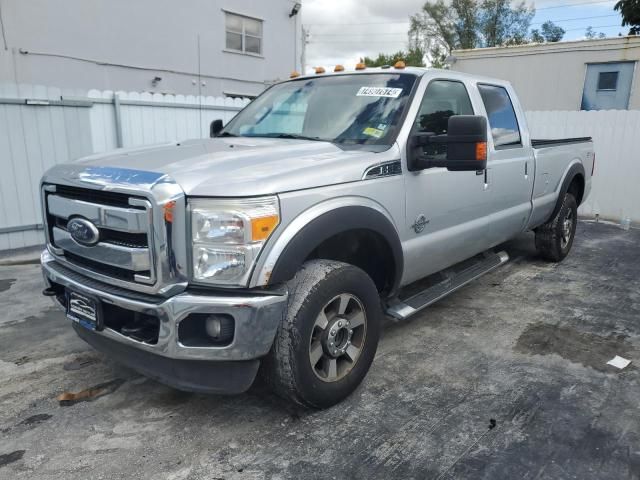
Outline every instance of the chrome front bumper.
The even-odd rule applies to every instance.
[[[57,285],[96,297],[103,303],[113,305],[129,311],[138,312],[158,317],[160,324],[158,342],[152,345],[135,340],[109,328],[98,331],[86,330],[82,336],[102,337],[120,344],[166,358],[179,360],[216,361],[221,362],[255,360],[267,354],[273,342],[277,328],[285,312],[287,301],[286,293],[275,294],[265,293],[252,294],[231,292],[223,294],[191,293],[187,292],[166,298],[132,292],[116,287],[98,282],[68,269],[55,260],[46,249],[41,256],[43,274],[47,286]],[[182,345],[179,341],[177,332],[180,321],[193,313],[216,314],[226,314],[232,316],[235,322],[235,331],[233,339],[229,345],[217,347],[195,347]]]

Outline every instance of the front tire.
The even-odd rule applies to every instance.
[[[538,252],[541,257],[549,261],[558,262],[562,261],[568,254],[572,246],[575,235],[577,223],[577,203],[573,194],[567,193],[564,197],[561,207],[555,216],[546,223],[535,230],[535,245]]]
[[[288,283],[289,301],[287,312],[277,332],[273,347],[264,362],[264,372],[270,385],[276,394],[299,405],[317,408],[326,408],[339,402],[352,393],[365,377],[376,353],[379,338],[382,315],[378,292],[371,278],[359,268],[342,262],[323,260],[314,260],[305,263],[293,279]]]

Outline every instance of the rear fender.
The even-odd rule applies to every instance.
[[[561,185],[554,209],[549,217],[550,220],[555,217],[559,211],[562,205],[564,197],[569,189],[570,185],[577,176],[581,176],[584,185],[586,177],[584,167],[581,162],[574,162],[570,167],[566,173],[563,181]]]

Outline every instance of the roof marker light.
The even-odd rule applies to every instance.
[[[399,69],[404,69],[406,66],[405,62],[401,60],[399,60],[394,64],[394,68]]]
[[[362,70],[366,69],[366,64],[364,63],[357,63],[355,67],[355,70]]]
[[[289,78],[296,78],[300,76],[300,73],[296,71],[292,71]]]
[[[315,69],[315,73],[318,74],[324,74],[325,72],[325,71],[324,67],[316,67]]]
[[[334,72],[341,72],[345,70],[343,65],[336,65],[334,69]]]

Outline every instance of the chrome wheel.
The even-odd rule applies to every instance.
[[[562,225],[561,240],[561,249],[565,250],[570,241],[572,236],[573,228],[573,211],[569,208]]]
[[[312,368],[316,376],[324,382],[334,382],[342,379],[352,370],[359,358],[365,343],[367,320],[365,310],[361,301],[355,296],[351,294],[342,294],[335,297],[324,306],[316,318],[313,328],[309,346],[309,357]]]

